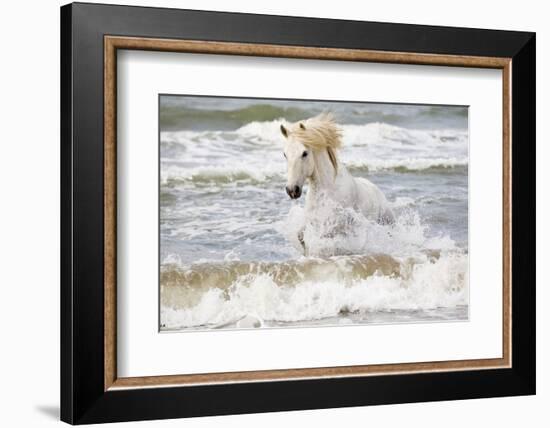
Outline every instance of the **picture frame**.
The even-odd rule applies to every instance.
[[[61,420],[77,424],[355,406],[535,394],[535,33],[518,32],[197,11],[74,3],[61,7]],[[117,166],[117,55],[118,50],[127,50],[399,64],[502,69],[503,183],[503,260],[502,358],[351,366],[133,377],[117,376]]]

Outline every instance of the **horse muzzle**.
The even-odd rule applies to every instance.
[[[297,186],[286,186],[286,191],[290,198],[293,199],[297,199],[301,196],[302,192],[302,191],[301,187]]]

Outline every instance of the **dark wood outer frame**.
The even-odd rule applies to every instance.
[[[71,423],[85,423],[331,407],[528,394],[535,390],[535,35],[528,33],[240,14],[84,4],[72,4],[61,8],[61,193],[61,277],[61,419]],[[476,367],[462,363],[439,370],[426,362],[424,367],[402,368],[391,376],[379,374],[396,372],[389,368],[338,373],[325,368],[322,372],[279,376],[273,372],[265,372],[253,382],[235,383],[250,380],[248,373],[217,380],[230,383],[212,384],[212,378],[198,378],[195,382],[211,384],[130,389],[116,388],[148,385],[144,377],[134,382],[115,379],[114,359],[109,361],[115,343],[114,330],[108,326],[115,320],[109,287],[104,294],[104,284],[114,283],[114,257],[103,259],[114,239],[114,227],[103,227],[115,208],[110,172],[114,171],[114,153],[103,144],[114,134],[113,122],[104,121],[104,113],[114,112],[114,98],[105,97],[115,82],[104,78],[104,57],[107,70],[116,65],[109,61],[117,47],[181,51],[182,40],[187,40],[186,50],[205,51],[234,49],[234,54],[258,54],[259,44],[265,56],[308,57],[410,63],[441,63],[445,55],[445,64],[503,68],[505,85],[512,84],[504,114],[505,142],[512,138],[511,152],[513,168],[512,194],[505,193],[505,207],[510,197],[513,207],[511,264],[505,264],[509,253],[504,253],[505,266],[513,267],[511,300],[505,310],[512,322],[510,344],[505,360]],[[181,383],[183,379],[164,379],[168,385]],[[149,379],[151,385],[158,386],[162,379]],[[504,182],[508,184],[512,175],[505,175]],[[342,58],[343,48],[349,57]],[[483,367],[502,367],[487,370]]]

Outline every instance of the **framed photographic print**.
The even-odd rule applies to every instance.
[[[531,33],[75,3],[61,8],[61,192],[62,196],[61,371],[61,418],[75,424],[535,394],[535,35]]]

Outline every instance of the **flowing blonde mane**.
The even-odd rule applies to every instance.
[[[342,134],[340,129],[336,123],[332,114],[328,112],[324,112],[312,118],[296,123],[293,127],[292,132],[301,143],[310,148],[316,150],[321,150],[326,149],[331,162],[335,170],[336,174],[338,170],[338,166],[336,150],[340,148],[342,144],[341,138]]]

